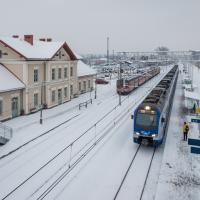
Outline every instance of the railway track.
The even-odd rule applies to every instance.
[[[138,145],[138,147],[129,165],[125,173],[125,175],[124,175],[122,180],[120,184],[118,190],[117,188],[117,192],[116,192],[114,197],[113,200],[116,200],[119,193],[126,178],[128,174],[128,172],[129,172],[132,165],[139,150],[141,146],[141,145],[142,144]]]
[[[36,137],[35,137],[21,145],[7,153],[1,156],[0,157],[0,161],[4,159],[5,158],[7,158],[13,154],[18,152],[20,150],[31,144],[39,139],[40,139],[45,136],[49,134],[52,134],[52,131],[54,131],[59,128],[66,124],[74,119],[79,118],[77,117],[81,115],[81,113],[80,113],[73,116],[61,123],[60,123],[47,131],[41,134]],[[25,151],[20,153],[22,154],[19,154],[12,158],[2,164],[0,164],[0,169],[16,159],[23,155],[23,153],[27,153],[32,149],[43,143],[50,138],[47,138],[41,141],[42,142],[37,143],[29,148],[24,150]],[[111,100],[112,99],[116,97],[116,95],[111,96]],[[56,133],[58,132],[54,132],[54,134]],[[125,100],[124,98],[123,101]]]
[[[81,113],[80,113],[78,114],[77,114],[62,122],[48,130],[33,138],[24,143],[16,148],[12,150],[7,153],[0,156],[0,161],[4,159],[5,158],[6,158],[20,150],[30,144],[41,138],[46,135],[50,134],[53,131],[57,129],[63,125],[64,125],[81,115]],[[108,99],[106,99],[106,101],[110,101],[108,100],[115,98],[117,95],[116,94],[112,96]],[[3,164],[4,165],[0,165],[0,168],[5,165]],[[77,108],[78,108],[78,106],[74,106]],[[126,98],[123,99],[123,100],[124,101]],[[16,156],[14,159],[17,158]],[[69,108],[68,110],[70,110]],[[102,102],[102,99],[101,100]],[[26,151],[27,153],[27,150]]]
[[[0,160],[2,160],[2,159],[7,157],[19,150],[31,143],[44,136],[51,133],[54,130],[67,123],[80,115],[81,114],[76,114],[78,115],[75,115],[72,117],[59,124],[41,134],[36,137],[35,137],[21,145],[7,153],[1,156],[0,155]]]
[[[137,155],[138,155],[141,148],[142,148],[141,143],[136,150],[136,151],[126,171],[125,172],[125,173],[119,186],[114,196],[113,200],[117,200],[120,195],[121,190],[122,191],[124,184],[127,179],[128,175],[131,170],[132,167],[134,167],[134,162],[136,162]],[[143,195],[147,181],[149,174],[152,164],[152,163],[156,150],[155,146],[153,149],[152,155],[150,155],[151,157],[149,164],[147,165],[148,167],[146,171],[148,172],[145,175],[142,187],[141,186],[141,191],[138,199],[141,200],[142,200]],[[134,180],[137,181],[137,177],[132,177],[133,182]],[[134,190],[134,188],[131,189]],[[151,148],[150,146],[149,148]],[[141,171],[140,173],[142,173]],[[120,197],[119,199],[121,199]]]

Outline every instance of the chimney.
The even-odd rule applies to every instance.
[[[14,35],[11,37],[15,38],[19,38],[19,35]]]
[[[45,38],[41,38],[38,40],[43,41],[45,42],[47,40]]]
[[[52,40],[52,38],[47,38],[47,42],[51,42]]]
[[[33,45],[33,35],[24,35],[24,41],[28,42],[29,44]]]

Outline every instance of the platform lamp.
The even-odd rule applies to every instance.
[[[42,80],[41,87],[41,101],[40,114],[40,124],[43,124],[43,82]]]

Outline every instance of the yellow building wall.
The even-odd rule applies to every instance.
[[[0,93],[0,99],[3,103],[3,106],[2,115],[0,115],[0,121],[5,120],[11,118],[12,118],[12,98],[14,97],[18,97],[18,114],[19,116],[22,108],[21,104],[22,102],[22,90],[14,90],[16,91],[11,91]]]

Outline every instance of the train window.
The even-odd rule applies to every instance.
[[[136,116],[136,127],[145,127],[152,128],[156,127],[157,123],[156,114],[146,113],[140,113],[138,112]]]

